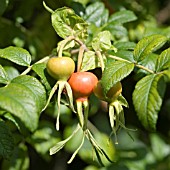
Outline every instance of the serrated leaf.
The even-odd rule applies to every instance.
[[[5,84],[7,84],[9,81],[8,75],[7,74],[3,67],[0,65],[0,83]]]
[[[114,61],[113,60],[109,61],[106,65],[106,67],[103,73],[101,81],[104,91],[105,94],[107,94],[107,93],[111,87],[119,81],[120,81],[124,78],[128,76],[133,70],[134,69],[134,65],[135,64],[121,61]]]
[[[9,159],[13,151],[14,147],[14,137],[13,139],[12,134],[9,129],[7,125],[6,127],[5,121],[4,123],[1,119],[0,121],[0,156],[1,156],[6,159]]]
[[[38,80],[30,76],[24,75],[25,76],[20,76],[14,79],[11,83],[4,87],[0,88],[0,108],[1,108],[9,112],[13,115],[19,118],[24,125],[31,131],[33,131],[37,128],[38,124],[39,116],[41,109],[44,106],[45,92],[44,88]]]
[[[32,93],[32,96],[33,94],[36,101],[38,112],[40,113],[41,111],[44,107],[46,103],[46,92],[44,86],[34,77],[27,75],[24,75],[20,76],[16,78],[11,81],[12,83],[16,83],[24,86],[29,89]]]
[[[120,38],[125,39],[123,38],[127,37],[128,33],[127,29],[123,26],[121,25],[116,25],[108,24],[110,25],[106,25],[103,29],[103,30],[107,30],[110,31],[110,32],[114,39],[114,37],[115,37],[119,39],[122,39]]]
[[[32,68],[33,72],[34,70],[35,72],[41,79],[41,81],[45,86],[48,92],[49,91],[51,90],[51,86],[48,80],[49,79],[52,77],[49,77],[49,75],[46,70],[46,63],[37,63],[39,64],[34,64]]]
[[[4,58],[5,59],[10,60],[10,61],[22,66],[29,66],[31,62],[31,56],[27,50],[23,49],[24,48],[9,46],[11,47],[3,48],[5,49],[0,49],[0,58]]]
[[[119,41],[115,43],[114,46],[119,50],[134,50],[134,49],[136,45],[136,43],[132,42],[125,42]]]
[[[15,149],[12,156],[8,162],[8,160],[4,160],[2,164],[1,170],[22,170],[20,169],[24,170],[28,170],[29,168],[30,162],[28,152],[27,146],[25,144],[21,143],[20,142],[19,146],[15,147]]]
[[[170,48],[169,48],[165,50],[158,56],[158,57],[156,65],[156,71],[158,72],[162,70],[164,70],[170,68]]]
[[[84,18],[87,22],[95,24],[98,28],[99,27],[106,23],[108,20],[109,13],[107,9],[105,7],[103,3],[99,2],[96,2],[88,6],[87,7],[85,11],[85,15],[83,16]]]
[[[65,7],[61,8],[59,8],[53,12],[51,16],[52,22],[52,24],[55,30],[59,36],[65,39],[67,37],[72,35],[82,40],[85,40],[87,37],[87,27],[88,25],[82,18],[75,14],[73,10],[69,8]]]
[[[105,51],[111,49],[112,44],[111,43],[111,35],[109,31],[103,31],[99,33],[92,41],[92,47],[95,51],[102,50],[100,51]]]
[[[149,130],[155,130],[158,117],[158,113],[162,104],[162,102],[165,90],[165,85],[166,85],[163,79],[163,76],[159,74],[160,75],[151,74],[153,75],[150,75],[146,76],[139,81],[138,82],[135,87],[135,89],[133,93],[133,101],[135,109],[137,113],[139,119],[145,128]]]
[[[158,49],[163,46],[166,42],[167,41],[167,37],[166,37],[162,35],[153,35],[146,37],[139,41],[136,46],[134,50],[134,58],[136,62],[138,62],[142,60],[152,52],[156,51]]]
[[[121,10],[123,11],[119,11],[111,15],[109,19],[107,24],[119,25],[132,21],[136,20],[137,18],[133,11],[125,10]]]

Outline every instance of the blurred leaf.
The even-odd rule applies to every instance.
[[[44,88],[41,84],[36,78],[29,76],[24,75],[26,76],[20,76],[12,80],[12,82],[7,86],[0,88],[0,107],[5,110],[9,112],[19,118],[30,131],[34,131],[37,128],[39,119],[39,115],[41,110],[44,106],[46,95]]]
[[[139,118],[139,119],[145,128],[149,130],[155,130],[158,117],[158,113],[162,104],[162,102],[165,90],[165,82],[164,82],[162,74],[157,75],[153,74],[151,75],[146,76],[139,81],[138,82],[133,93],[133,101],[135,109]]]
[[[152,52],[155,51],[160,48],[166,43],[167,39],[165,36],[161,35],[152,35],[147,37],[146,37],[140,40],[137,44],[134,50],[134,57],[135,61],[139,62],[140,61],[142,60]]]
[[[53,12],[51,18],[52,16],[52,24],[55,30],[59,36],[65,39],[67,37],[72,35],[82,40],[86,40],[87,36],[87,28],[88,24],[80,17],[74,13],[74,12],[71,8],[63,7],[64,8],[59,8]]]
[[[6,159],[9,159],[12,153],[13,153],[14,147],[14,140],[12,134],[9,129],[7,125],[6,127],[5,121],[4,123],[0,118],[0,156],[1,156]]]
[[[3,58],[4,58],[13,62],[19,65],[24,66],[29,66],[31,62],[31,56],[27,50],[23,49],[24,48],[9,46],[11,47],[3,48],[5,49],[0,49],[0,57]]]
[[[134,68],[134,64],[132,63],[130,63],[122,61],[115,61],[111,60],[106,64],[105,69],[103,73],[101,81],[104,91],[105,94],[107,94],[107,93],[110,89],[115,84],[119,81],[120,81],[124,78],[128,76],[133,70]]]
[[[85,11],[85,15],[83,17],[86,21],[90,23],[94,23],[97,27],[99,27],[106,23],[108,20],[109,13],[108,10],[107,10],[102,2],[96,2],[92,4],[87,6]]]
[[[9,82],[9,78],[4,68],[0,65],[0,83],[5,84],[7,84]]]
[[[19,76],[20,73],[19,72],[15,67],[9,66],[4,66],[4,68],[9,78],[9,80],[11,80],[18,76]]]
[[[37,63],[39,64],[34,64],[32,68],[33,72],[34,70],[36,74],[40,77],[42,82],[45,86],[48,92],[49,91],[51,90],[51,85],[49,83],[48,78],[49,76],[46,70],[46,63]]]
[[[105,51],[111,49],[112,44],[111,43],[111,35],[109,31],[103,31],[101,32],[93,39],[92,44],[92,48],[96,51],[100,50]]]
[[[44,159],[49,160],[49,153],[48,153],[50,148],[58,142],[59,142],[60,139],[58,133],[54,127],[56,127],[53,124],[47,121],[41,121],[38,128],[31,136],[27,141],[28,141],[37,152],[37,153],[41,154],[41,155]]]
[[[70,135],[65,139],[59,142],[53,146],[50,150],[50,155],[52,155],[56,153],[62,149],[70,139],[72,139],[73,136],[76,135],[76,132],[77,134],[80,129],[80,127],[78,124],[77,126],[71,134],[72,135]]]
[[[25,170],[29,169],[30,162],[28,153],[27,146],[21,143],[20,143],[18,147],[16,147],[14,151],[12,156],[8,162],[8,160],[4,160],[2,166],[2,170],[8,170],[6,169],[11,170]]]
[[[137,18],[133,11],[125,10],[121,10],[123,11],[119,11],[111,15],[109,18],[107,25],[118,25],[133,21],[137,19]]]
[[[9,2],[9,0],[1,0],[0,3],[0,16],[3,14],[7,7]]]
[[[156,65],[156,71],[158,72],[162,70],[164,70],[170,68],[170,48],[169,48],[165,50],[158,56],[158,57]]]
[[[170,146],[163,141],[163,139],[156,134],[150,134],[150,138],[152,151],[154,156],[155,156],[158,161],[159,159],[159,161],[164,159],[164,158],[170,154]]]
[[[82,136],[83,138],[83,133],[82,129],[79,129],[79,130],[74,137],[69,140],[65,146],[65,149],[69,152],[73,152],[77,149],[81,142]],[[72,125],[74,126],[67,126],[64,131],[64,138],[66,138],[70,136],[73,131],[74,128],[75,130],[76,126],[77,125]]]

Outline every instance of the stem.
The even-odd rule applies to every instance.
[[[103,72],[105,67],[104,63],[103,58],[100,51],[96,51],[96,54],[99,59],[102,71]]]
[[[68,37],[64,40],[63,41],[61,44],[58,54],[58,57],[62,57],[62,55],[63,49],[68,42],[75,39],[75,37],[74,36],[70,36]]]
[[[155,74],[155,72],[141,65],[137,64],[136,63],[136,67],[137,67],[146,71],[150,73]]]
[[[148,72],[152,74],[155,74],[155,72],[151,70],[150,69],[143,66],[139,64],[134,63],[135,65],[135,66]],[[133,62],[127,60],[116,56],[109,55],[109,57],[119,61],[125,61],[123,62],[133,63]]]
[[[21,75],[25,75],[30,72],[34,64],[42,63],[47,61],[50,57],[48,56],[38,61],[32,65],[28,67],[25,71],[21,73]]]
[[[48,12],[53,13],[54,11],[47,6],[43,0],[43,5]]]
[[[119,61],[124,61],[125,62],[132,63],[132,62],[122,58],[115,56],[109,55],[109,57]]]
[[[77,68],[77,72],[79,72],[81,68],[83,57],[83,55],[85,50],[84,45],[81,45],[79,51],[78,57]]]

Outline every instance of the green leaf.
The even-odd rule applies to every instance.
[[[35,72],[41,79],[41,81],[44,85],[46,87],[47,91],[50,91],[51,90],[51,86],[49,82],[50,77],[51,78],[47,72],[46,69],[46,63],[37,63],[39,64],[34,64],[32,68],[33,72],[34,70]]]
[[[31,56],[27,50],[23,49],[24,48],[9,46],[11,47],[3,48],[5,49],[0,49],[0,58],[4,58],[5,59],[10,60],[10,61],[22,66],[29,66],[31,62]]]
[[[164,158],[170,154],[170,149],[169,145],[165,143],[165,142],[161,137],[156,134],[152,134],[150,135],[151,147],[152,151],[154,156],[155,156],[158,161],[160,161],[164,159]]]
[[[136,46],[134,50],[134,58],[136,62],[138,62],[142,60],[151,53],[162,47],[166,42],[167,41],[167,37],[166,37],[162,35],[153,35],[146,37],[139,41]]]
[[[103,3],[99,2],[96,2],[92,4],[87,7],[85,11],[85,15],[83,16],[84,18],[87,22],[95,24],[98,28],[99,27],[106,23],[108,20],[109,13],[107,9],[105,7]]]
[[[19,118],[7,112],[3,114],[3,117],[8,120],[12,122],[13,122],[20,132],[22,134],[25,136],[28,136],[29,135],[29,131],[28,130],[24,125]]]
[[[105,51],[111,49],[112,44],[111,43],[111,35],[109,31],[103,31],[99,33],[92,41],[92,47],[95,51],[102,50],[100,51]]]
[[[73,36],[72,35],[82,40],[85,40],[87,37],[87,27],[88,25],[82,18],[75,14],[75,13],[72,9],[65,7],[61,8],[59,8],[53,12],[51,18],[52,16],[52,24],[54,28],[58,35],[64,39],[69,36]]]
[[[14,151],[12,156],[11,156],[10,160],[4,160],[1,168],[3,168],[0,170],[8,170],[6,169],[11,170],[25,170],[29,169],[30,162],[28,152],[27,146],[25,144],[21,143],[20,142],[19,146],[16,147]]]
[[[9,129],[7,125],[6,127],[5,121],[4,123],[0,118],[0,156],[1,156],[6,159],[9,159],[13,151],[14,147],[14,140],[12,134]]]
[[[109,52],[110,55],[112,56],[116,56],[129,61],[134,62],[135,62],[133,58],[133,52],[131,51],[122,50],[118,50],[118,52],[110,51]]]
[[[14,79],[13,79],[11,83],[5,87],[0,88],[0,108],[1,108],[9,112],[20,119],[24,124],[30,131],[34,131],[37,127],[38,125],[39,115],[41,111],[41,110],[44,106],[46,95],[45,91],[43,87],[39,81],[35,78],[30,76],[24,75],[25,76],[20,76]]]
[[[111,15],[109,19],[107,24],[118,25],[119,25],[129,22],[133,21],[137,19],[136,15],[132,12],[134,11],[125,10],[121,10],[123,11],[119,11]]]
[[[3,14],[8,5],[9,1],[10,0],[1,0],[0,3],[0,16]]]
[[[170,70],[165,70],[161,73],[165,76],[165,80],[168,82],[170,82]]]
[[[106,65],[106,67],[103,73],[101,81],[104,91],[105,94],[107,94],[107,93],[111,87],[119,81],[120,81],[124,78],[128,76],[133,70],[134,69],[134,65],[135,64],[121,61],[116,61],[110,60]]]
[[[164,70],[170,68],[170,48],[169,48],[165,50],[159,55],[159,56],[157,60],[156,67],[156,71],[158,72],[162,70]]]
[[[9,81],[8,75],[7,74],[3,67],[0,65],[0,83],[5,84],[7,84]]]
[[[23,75],[21,76],[20,76],[12,80],[12,83],[16,83],[24,86],[32,92],[32,95],[34,95],[34,98],[36,102],[38,111],[40,113],[41,111],[44,107],[46,103],[46,92],[44,86],[35,78],[31,76],[27,75]]]
[[[86,71],[94,69],[98,67],[101,67],[100,62],[94,51],[88,51],[84,53],[84,55],[81,67],[81,71]],[[104,55],[102,56],[104,61],[106,61],[106,57]]]
[[[126,28],[124,26],[120,25],[116,25],[108,24],[110,25],[106,25],[102,30],[106,30],[110,31],[110,32],[113,37],[114,40],[115,37],[119,39],[124,39],[122,40],[126,39],[127,35],[128,37],[128,32]]]
[[[132,42],[125,42],[119,41],[115,43],[114,46],[119,50],[134,50],[134,49],[136,45],[136,43]]]
[[[155,71],[156,63],[158,56],[157,54],[151,53],[149,55],[140,62],[138,64],[143,66],[153,71]],[[138,72],[142,73],[141,72],[145,74],[148,74],[148,72],[142,69],[141,69],[137,72],[140,73]]]
[[[11,80],[20,75],[19,71],[14,67],[10,66],[4,66],[4,70],[5,70],[8,76],[9,80]]]
[[[135,109],[139,118],[139,119],[145,128],[149,130],[155,130],[158,117],[158,113],[162,104],[162,102],[165,90],[165,85],[166,85],[162,75],[161,74],[157,75],[153,74],[151,75],[149,75],[143,78],[136,84],[135,89],[133,93],[133,101]]]

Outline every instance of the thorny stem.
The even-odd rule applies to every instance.
[[[151,71],[150,69],[143,66],[139,64],[135,63],[134,62],[135,66],[148,72],[152,74],[156,74],[155,73],[152,69]],[[116,56],[109,55],[109,57],[119,61],[124,61],[129,63],[133,63],[133,62],[127,60]]]

